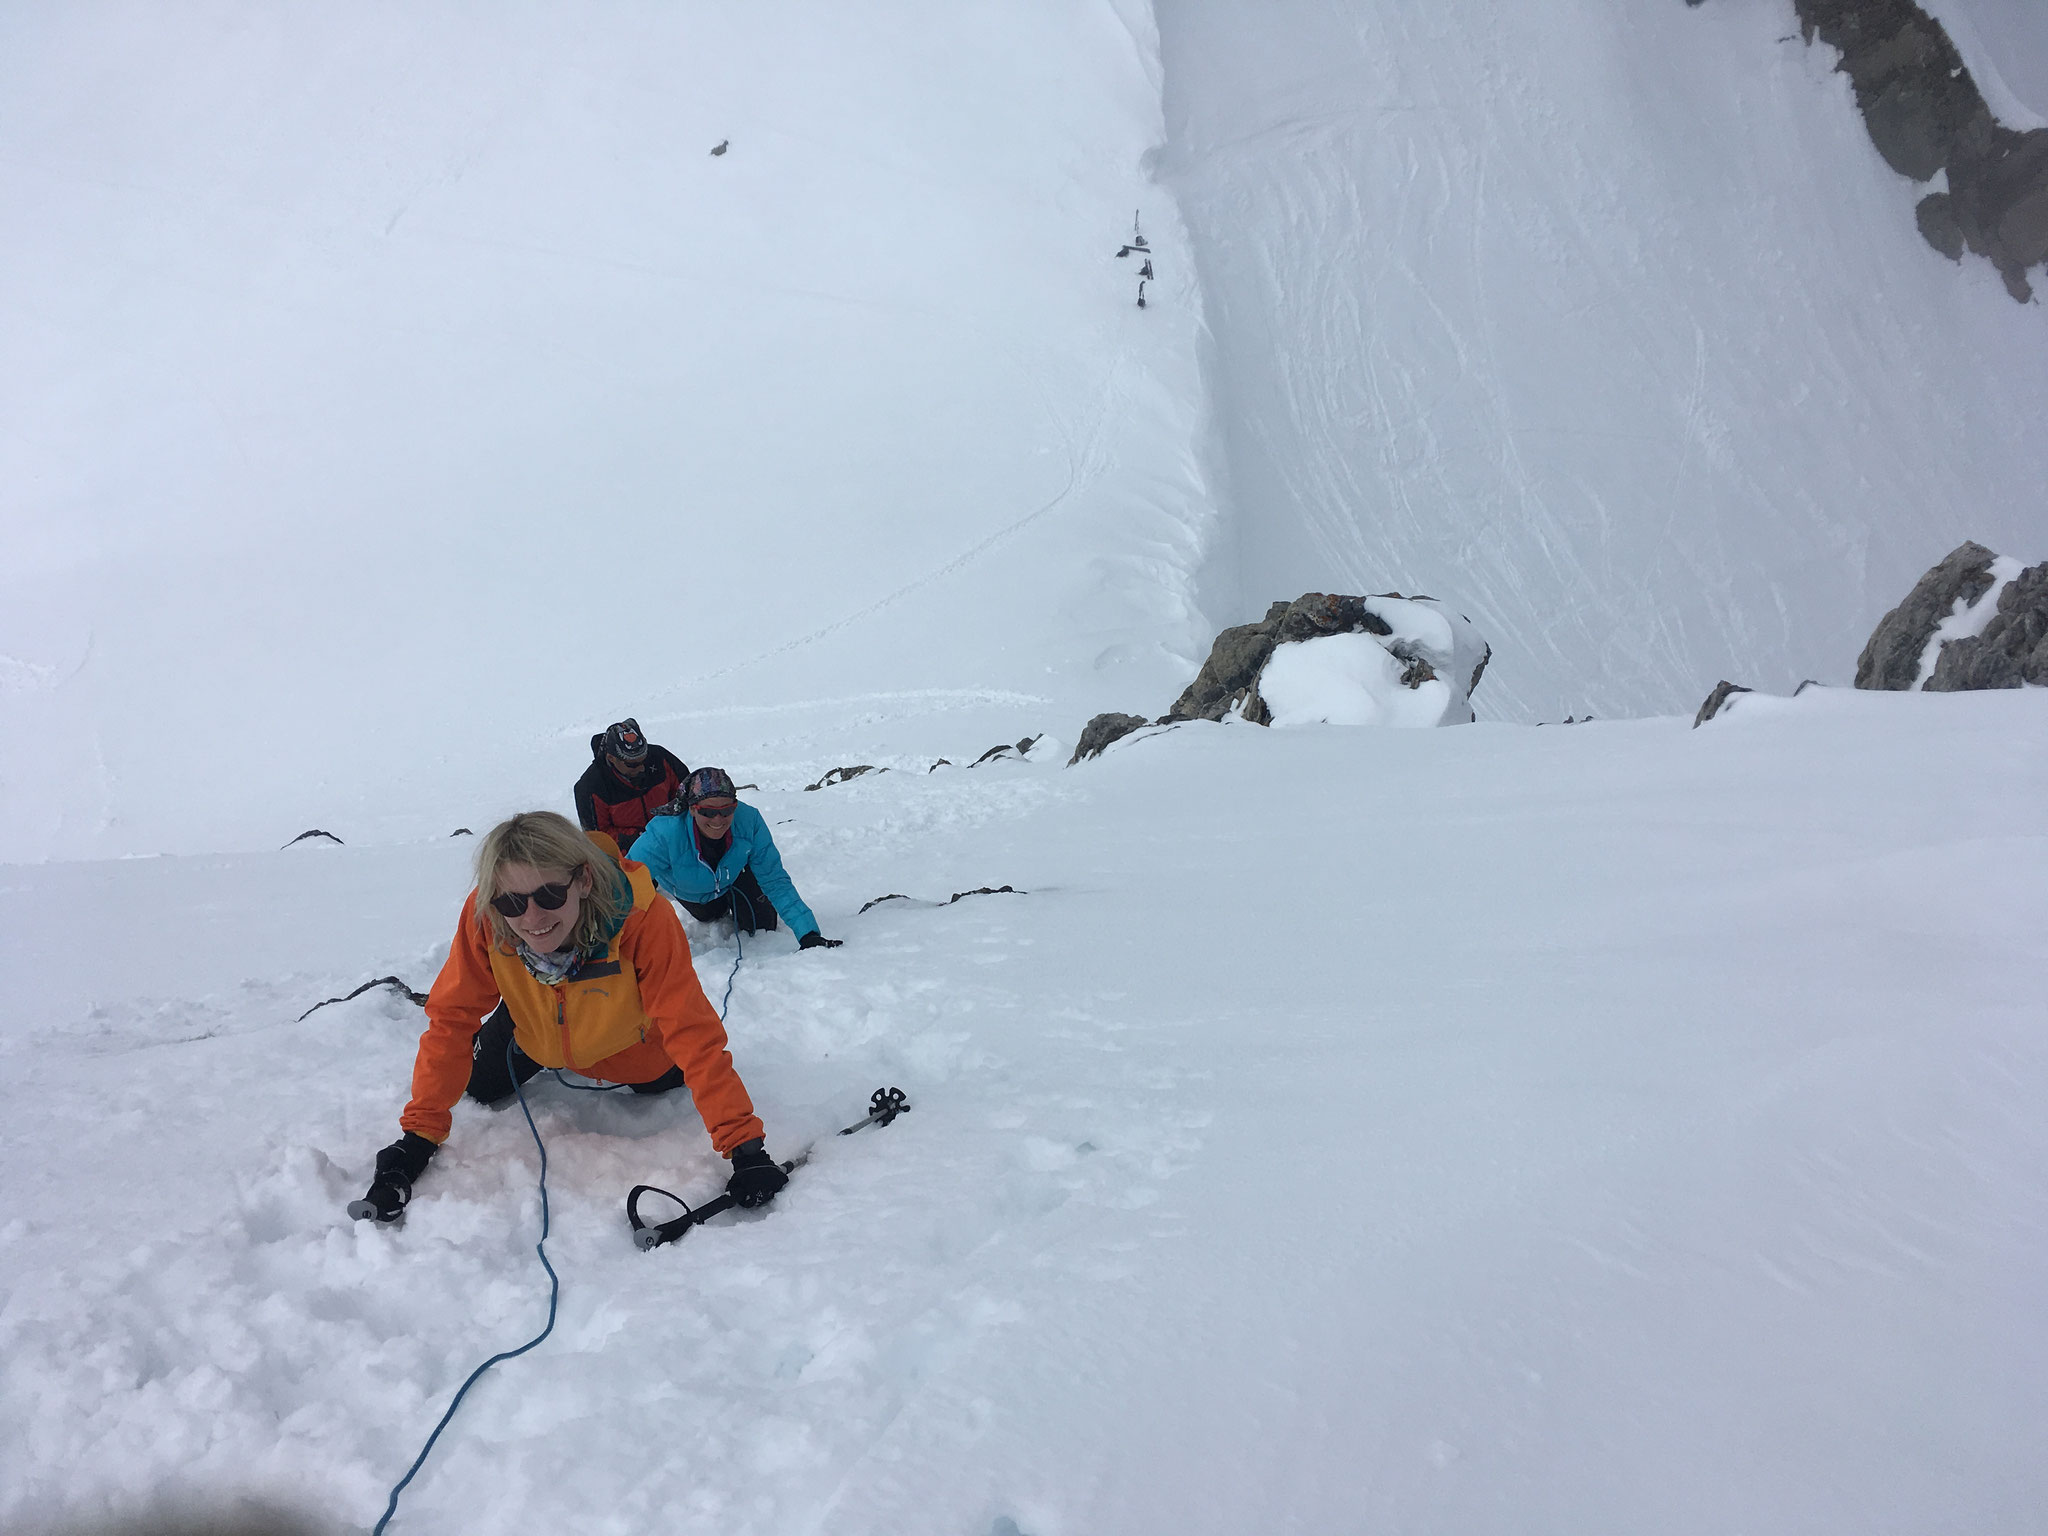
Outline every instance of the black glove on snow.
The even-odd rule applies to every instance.
[[[365,1198],[351,1203],[348,1209],[351,1217],[389,1223],[399,1219],[410,1199],[413,1183],[425,1169],[437,1149],[436,1143],[407,1131],[398,1140],[378,1152],[375,1162],[375,1176]]]
[[[410,1186],[423,1172],[438,1148],[434,1142],[409,1131],[377,1154],[375,1166],[379,1180]]]
[[[767,1204],[788,1182],[788,1174],[765,1150],[763,1139],[756,1138],[736,1146],[731,1155],[733,1169],[726,1191],[740,1207],[752,1208]]]
[[[820,947],[840,947],[844,941],[824,938],[819,931],[813,930],[799,938],[800,949],[807,950]]]

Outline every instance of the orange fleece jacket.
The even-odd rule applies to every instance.
[[[702,991],[679,918],[640,863],[621,860],[634,894],[633,909],[603,955],[589,958],[572,979],[551,987],[532,975],[513,949],[496,944],[477,920],[475,890],[465,900],[447,962],[430,990],[413,1076],[412,1097],[401,1117],[401,1127],[438,1143],[450,1135],[453,1107],[468,1085],[476,1030],[501,998],[509,1005],[520,1050],[545,1067],[566,1067],[598,1080],[626,1083],[651,1081],[674,1065],[679,1067],[719,1155],[765,1132],[729,1054],[724,1027]]]

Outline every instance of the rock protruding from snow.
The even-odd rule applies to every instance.
[[[2026,270],[2048,259],[2048,129],[2016,130],[1997,121],[1943,26],[1912,0],[1794,0],[1807,41],[1817,36],[1843,53],[1838,69],[1849,75],[1870,138],[1888,164],[1900,174],[1924,183],[1945,170],[1947,187],[1924,198],[1915,212],[1920,231],[1929,244],[1954,261],[1971,250],[1991,260],[2014,299],[2026,303],[2033,294]]]
[[[1169,712],[1169,718],[1219,720],[1232,716],[1267,725],[1319,722],[1424,725],[1467,723],[1473,718],[1469,700],[1492,654],[1468,620],[1435,600],[1392,593],[1373,596],[1309,593],[1292,602],[1274,602],[1260,621],[1223,630],[1199,674]]]
[[[1729,700],[1736,695],[1753,691],[1749,688],[1724,679],[1720,681],[1709,694],[1696,714],[1693,725],[1695,729],[1702,724],[1715,718],[1727,705]]]
[[[1964,543],[1926,574],[1907,597],[1880,622],[1859,659],[1855,685],[1865,689],[1956,691],[2048,684],[2048,562],[2030,568],[1972,541]]]
[[[1146,717],[1110,712],[1097,715],[1089,720],[1069,761],[1068,766],[1098,755],[1109,745],[1134,731],[1151,723]]]
[[[850,781],[855,778],[873,772],[888,772],[887,768],[877,769],[873,764],[857,764],[837,767],[830,770],[817,782],[804,786],[806,791],[815,791]],[[752,788],[757,786],[740,786],[744,788]]]
[[[1968,540],[1927,572],[1904,599],[1880,621],[1860,655],[1854,680],[1856,688],[1901,691],[1915,689],[1925,679],[1921,663],[1938,627],[1959,609],[1978,602],[1995,584],[1991,569],[1997,557],[1994,551]]]
[[[1219,720],[1242,706],[1256,687],[1257,679],[1277,641],[1277,627],[1294,605],[1276,600],[1261,621],[1227,628],[1219,633],[1200,671],[1168,712],[1172,718]]]
[[[1927,692],[2014,688],[2026,685],[2048,686],[2048,561],[2019,571],[1999,589],[1992,616],[1980,635],[1951,639],[1942,643],[1932,672],[1924,685]]]

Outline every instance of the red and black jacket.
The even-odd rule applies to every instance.
[[[689,773],[688,766],[665,748],[650,743],[640,773],[630,780],[621,778],[610,766],[604,750],[604,733],[592,736],[593,762],[576,783],[573,796],[583,830],[605,832],[626,852],[652,816],[675,797]]]

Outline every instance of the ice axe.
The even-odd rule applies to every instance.
[[[672,1192],[644,1184],[633,1187],[627,1198],[626,1209],[636,1247],[645,1252],[682,1239],[692,1228],[736,1205],[731,1194],[722,1194],[694,1208]],[[857,1122],[836,1133],[846,1137],[874,1125],[886,1125],[912,1108],[901,1088],[877,1089],[871,1097],[869,1113]],[[642,1197],[651,1194],[664,1197],[682,1208],[682,1214],[665,1222],[651,1223],[642,1218],[637,1208]],[[807,1162],[815,1147],[808,1147],[779,1166],[791,1174]]]

